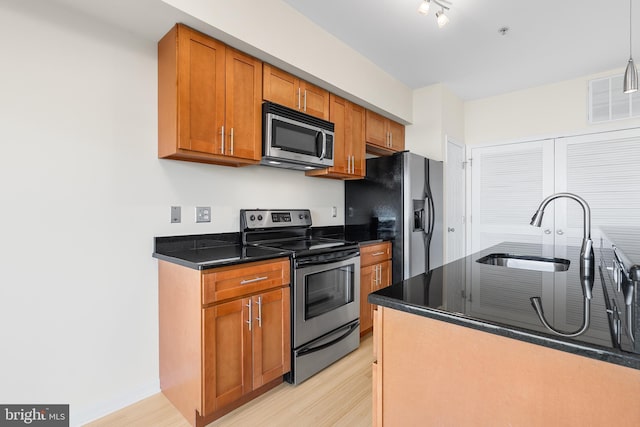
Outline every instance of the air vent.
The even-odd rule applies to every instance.
[[[610,77],[592,80],[589,83],[589,122],[593,124],[636,117],[640,117],[640,91],[632,94],[623,94],[623,75],[616,75]]]

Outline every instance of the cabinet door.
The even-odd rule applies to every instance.
[[[297,110],[300,109],[301,100],[301,95],[299,91],[299,80],[295,76],[273,67],[268,64],[263,64],[263,99]]]
[[[253,389],[256,389],[290,371],[290,289],[287,287],[278,289],[252,297],[253,309]]]
[[[331,94],[330,117],[330,121],[335,124],[334,136],[334,166],[330,169],[335,172],[342,173],[348,173],[347,169],[350,164],[347,160],[347,142],[348,138],[347,131],[347,101]]]
[[[366,130],[365,134],[367,143],[379,146],[384,148],[388,148],[387,145],[388,139],[385,118],[371,111],[366,110]]]
[[[251,391],[252,370],[251,343],[251,334],[248,324],[251,298],[244,298],[203,309],[203,387],[202,394],[204,416],[234,401]]]
[[[367,298],[369,294],[374,290],[374,284],[376,276],[375,271],[376,265],[369,265],[371,266],[362,267],[361,272],[360,281],[361,285],[360,290],[360,324],[361,336],[369,332],[373,325],[372,314],[372,305],[368,303]]]
[[[221,132],[224,121],[225,83],[225,45],[187,28],[183,26],[178,26],[178,122],[178,148],[212,154],[220,154],[222,150],[222,139]]]
[[[391,120],[388,121],[388,126],[390,142],[390,148],[394,151],[403,151],[405,146],[405,127],[401,124]]]
[[[365,109],[357,104],[349,103],[348,108],[346,137],[348,141],[346,142],[347,154],[351,156],[351,174],[355,177],[363,177],[366,175],[365,138]]]
[[[300,80],[301,104],[300,109],[304,112],[308,114],[325,120],[329,120],[330,111],[329,107],[330,101],[330,97],[329,92],[307,82]]]
[[[392,272],[392,265],[391,261],[385,261],[380,263],[378,269],[379,267],[379,276],[378,289],[384,288],[389,286],[392,284],[392,280],[391,276]]]
[[[226,60],[226,101],[224,155],[242,158],[259,161],[261,157],[262,123],[261,107],[262,89],[262,64],[259,60],[227,47]]]

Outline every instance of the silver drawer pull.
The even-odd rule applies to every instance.
[[[248,319],[246,322],[248,325],[248,330],[251,331],[252,329],[252,304],[250,299],[248,302],[248,304],[246,304],[246,307],[248,307]]]
[[[385,255],[383,254],[387,253],[383,251],[381,252],[377,252],[370,254],[373,256]]]
[[[242,280],[240,283],[242,285],[256,282],[268,279],[267,275],[262,277],[258,277],[253,279]]]
[[[259,296],[257,301],[258,309],[258,316],[256,319],[260,328],[262,327],[262,298],[263,297]]]

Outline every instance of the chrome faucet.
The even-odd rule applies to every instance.
[[[583,237],[580,255],[580,278],[583,294],[583,322],[578,330],[571,332],[563,331],[553,328],[547,321],[544,314],[540,297],[531,297],[530,301],[534,309],[540,320],[547,329],[556,334],[567,337],[574,337],[583,333],[589,328],[590,318],[590,302],[592,298],[592,294],[594,274],[594,264],[593,243],[591,239],[591,217],[590,208],[587,202],[582,198],[572,193],[555,193],[544,199],[533,216],[530,223],[533,226],[540,227],[545,208],[552,201],[558,198],[568,198],[574,200],[580,204],[583,210]]]
[[[574,200],[580,204],[583,210],[583,237],[580,255],[581,259],[581,266],[587,274],[592,268],[594,255],[593,254],[593,243],[591,239],[591,213],[589,205],[583,198],[572,193],[562,192],[553,194],[544,199],[533,216],[530,223],[532,226],[539,227],[541,226],[544,211],[547,205],[552,201],[558,198],[568,198]]]

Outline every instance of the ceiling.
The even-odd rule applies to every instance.
[[[463,100],[471,100],[625,67],[629,57],[629,2],[625,0],[597,1],[593,0],[531,1],[497,0],[453,0],[449,11],[450,23],[440,30],[436,24],[434,4],[426,17],[416,12],[422,0],[282,0],[406,85],[414,89],[442,82]],[[634,6],[634,41],[636,56],[640,58],[640,4]],[[498,30],[503,27],[510,28],[504,36]]]

